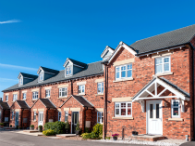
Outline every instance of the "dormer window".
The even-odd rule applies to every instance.
[[[43,81],[44,75],[43,71],[42,71],[39,76],[39,81]]]
[[[68,76],[72,74],[72,70],[71,67],[67,67],[66,70],[66,76]]]
[[[20,86],[23,85],[23,78],[21,77],[20,76],[19,83]]]

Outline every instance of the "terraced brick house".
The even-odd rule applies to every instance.
[[[19,75],[19,84],[13,86],[4,90],[3,103],[9,104],[10,116],[9,123],[16,127],[17,122],[21,127],[26,127],[33,123],[37,129],[38,125],[43,125],[47,122],[57,121],[68,121],[71,126],[70,133],[75,133],[75,125],[79,122],[84,133],[85,128],[91,128],[97,123],[102,123],[104,126],[104,138],[110,136],[115,133],[118,133],[120,138],[127,139],[131,136],[134,130],[140,134],[159,135],[167,138],[184,139],[188,136],[189,140],[195,139],[195,135],[194,131],[195,127],[194,88],[194,77],[195,73],[194,69],[195,41],[195,24],[187,27],[166,33],[140,40],[130,45],[120,42],[116,49],[107,46],[101,55],[102,61],[86,64],[73,59],[67,58],[64,64],[64,70],[59,71],[43,67],[38,68],[38,76],[21,73]]]

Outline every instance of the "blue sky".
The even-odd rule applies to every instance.
[[[40,0],[29,1],[25,0],[0,0],[0,91],[17,83],[18,81],[17,77],[20,71],[21,72],[36,74],[39,67],[40,66],[48,67],[53,69],[62,70],[63,68],[63,64],[68,56],[69,57],[87,63],[93,62],[101,60],[100,56],[106,45],[108,45],[115,48],[121,40],[122,41],[130,45],[135,41],[159,34],[190,25],[195,24],[194,13],[194,9],[195,1],[191,0],[165,0],[161,1],[153,0],[99,0],[95,1],[87,0],[66,0],[62,1]],[[0,97],[4,95],[0,92]]]

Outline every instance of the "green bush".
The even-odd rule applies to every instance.
[[[34,125],[30,125],[30,127],[34,128]]]
[[[79,131],[81,130],[80,127],[79,123],[77,123],[76,130]]]
[[[55,130],[53,131],[57,134],[61,134],[65,133],[65,124],[66,126],[65,122],[55,121],[57,122],[51,122],[44,124],[44,130],[50,130],[48,129]]]
[[[88,133],[90,133],[90,128],[85,128],[85,132]]]
[[[70,125],[69,122],[66,122],[65,125],[65,129],[69,130],[70,129]]]
[[[93,131],[90,133],[84,133],[81,135],[83,139],[100,139],[102,137],[103,131],[103,125],[99,124],[97,124],[93,127]]]
[[[4,126],[4,123],[0,123],[0,126]]]
[[[9,126],[12,127],[12,125]]]
[[[49,129],[42,132],[45,136],[55,135],[56,133],[55,134],[54,130]]]

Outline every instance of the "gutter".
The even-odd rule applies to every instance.
[[[193,87],[195,87],[194,82],[194,52],[195,48],[194,47],[191,43],[190,41],[189,45],[191,46],[192,50],[192,61],[191,59],[192,63],[191,62],[192,67],[191,65],[192,71],[192,107],[193,119],[192,117],[193,125],[193,140],[195,140],[195,107],[194,92],[195,88]]]

